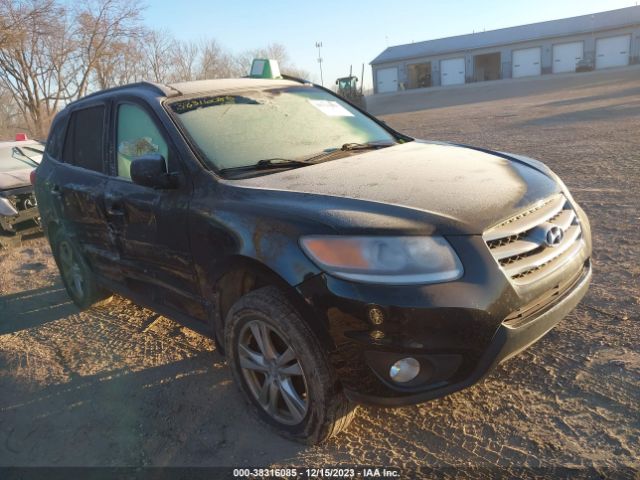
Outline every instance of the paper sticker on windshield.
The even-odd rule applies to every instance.
[[[345,108],[335,101],[321,100],[313,100],[309,99],[309,101],[312,105],[323,113],[328,116],[337,117],[351,117],[354,115]]]

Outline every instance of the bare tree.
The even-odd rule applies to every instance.
[[[32,28],[32,21],[53,7],[55,0],[48,0],[39,2],[35,2],[8,0],[0,0],[0,48],[13,43],[23,34],[25,29]]]
[[[73,99],[86,95],[97,69],[101,66],[110,65],[119,57],[122,51],[121,46],[127,43],[130,39],[143,36],[140,21],[142,8],[138,0],[88,0],[77,8],[75,15],[75,28],[73,37],[77,47],[73,71],[69,72],[69,83],[67,87],[67,92]]]
[[[191,81],[198,79],[199,61],[199,48],[198,44],[192,41],[186,42],[180,42],[176,41],[172,46],[170,56],[173,66],[169,79],[172,82]]]
[[[175,50],[175,41],[167,31],[163,30],[153,30],[148,32],[139,44],[141,49],[140,53],[143,57],[145,73],[147,79],[160,83],[167,83],[172,75],[173,65],[172,55]]]
[[[26,120],[29,132],[38,137],[46,136],[49,122],[64,97],[63,91],[65,87],[64,67],[72,52],[67,34],[68,30],[67,13],[64,7],[55,5],[50,0],[32,0],[28,3],[8,0],[3,3],[3,21],[16,27],[12,35],[6,35],[0,47],[0,82],[11,95]],[[28,18],[28,25],[23,23]]]
[[[5,139],[12,140],[16,132],[28,130],[23,123],[23,116],[11,93],[0,85],[0,140]]]
[[[233,57],[221,47],[215,39],[209,39],[211,40],[201,41],[199,45],[200,49],[200,69],[199,78],[203,79],[224,78],[229,78],[238,76],[241,74],[238,70],[236,63]]]
[[[38,137],[44,137],[53,116],[65,102],[84,96],[92,88],[105,88],[143,75],[131,67],[135,62],[127,53],[129,42],[140,36],[139,18],[141,9],[136,0],[89,0],[81,4],[77,3],[73,11],[68,8],[66,2],[51,0],[0,0],[0,11],[3,25],[11,29],[10,35],[3,30],[0,46],[0,82],[9,92],[22,113],[32,134]]]
[[[134,82],[147,78],[147,71],[145,63],[146,59],[142,46],[143,42],[138,38],[134,37],[125,41],[118,42],[114,42],[108,54],[101,57],[96,63],[94,76],[96,89],[103,89]]]

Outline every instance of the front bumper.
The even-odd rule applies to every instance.
[[[40,220],[40,216],[33,192],[33,188],[28,186],[0,192],[0,196],[9,201],[15,210],[15,214],[0,214],[0,246],[8,247],[13,246],[20,241],[21,237],[41,232]]]
[[[464,277],[454,282],[417,286],[391,286],[355,284],[324,275],[316,276],[298,285],[298,290],[313,311],[315,319],[329,334],[331,345],[326,345],[333,365],[348,396],[355,402],[388,406],[398,406],[419,403],[446,395],[474,384],[499,364],[538,340],[576,306],[587,291],[591,276],[590,256],[591,252],[590,233],[585,223],[585,241],[583,250],[569,262],[542,281],[523,287],[515,285],[505,277],[480,236],[448,238],[465,267]],[[415,357],[421,364],[421,375],[407,384],[398,384],[391,381],[388,375],[390,365],[404,357]],[[384,313],[384,322],[376,323],[368,314],[374,305]]]
[[[468,387],[477,382],[490,373],[496,366],[521,352],[544,336],[563,318],[575,308],[587,292],[591,279],[592,273],[591,266],[587,265],[574,286],[559,299],[534,317],[515,327],[502,324],[496,332],[485,353],[481,356],[475,369],[464,380],[453,383],[444,384],[439,388],[432,389],[428,391],[397,397],[385,397],[363,394],[354,390],[346,389],[347,396],[354,402],[392,407],[420,403],[450,394]]]

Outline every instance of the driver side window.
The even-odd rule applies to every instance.
[[[142,108],[131,104],[121,104],[118,109],[117,142],[117,176],[131,180],[130,171],[131,161],[137,157],[151,153],[160,153],[168,163],[168,146],[152,119]]]

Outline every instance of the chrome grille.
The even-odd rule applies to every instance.
[[[532,282],[552,272],[579,252],[583,244],[581,230],[577,216],[564,195],[558,194],[486,231],[483,237],[492,254],[504,271],[514,282],[523,284]],[[553,227],[561,227],[564,236],[556,245],[550,246],[545,239],[546,233]]]

